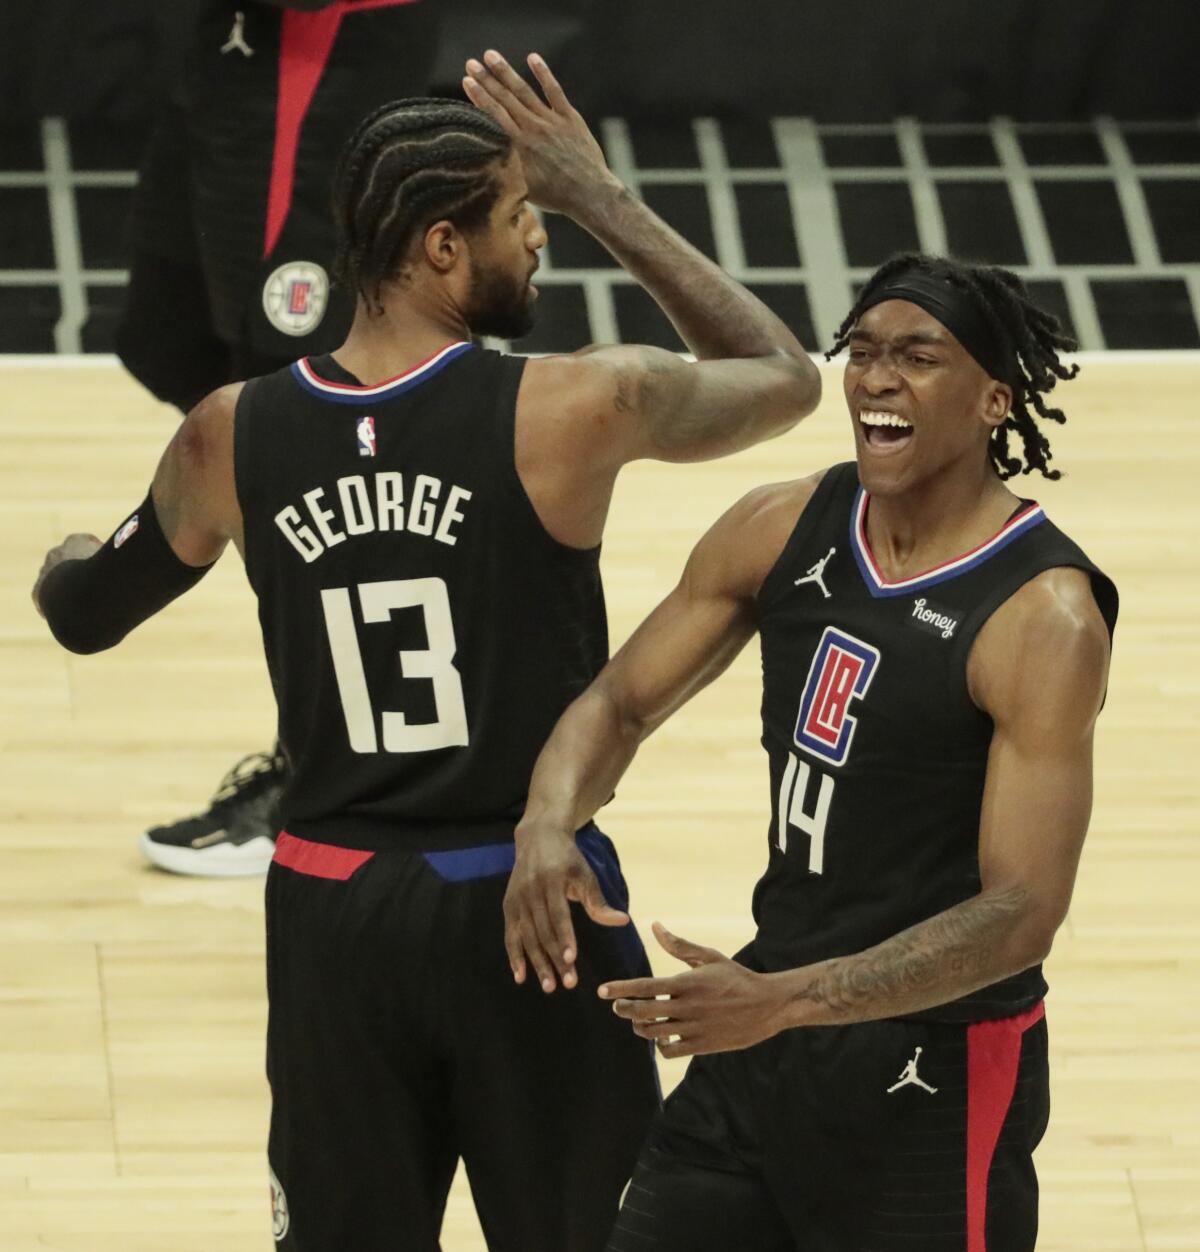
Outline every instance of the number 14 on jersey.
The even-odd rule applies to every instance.
[[[794,752],[789,752],[778,795],[776,843],[781,853],[787,853],[790,827],[810,836],[808,872],[815,874],[823,873],[825,834],[836,781],[830,776],[815,770]]]

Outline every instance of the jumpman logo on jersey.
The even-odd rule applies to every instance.
[[[244,32],[245,16],[243,11],[236,11],[233,26],[226,42],[220,50],[223,55],[233,51],[240,51],[247,59],[255,54],[253,49],[245,42]]]
[[[905,1066],[898,1081],[886,1090],[890,1094],[907,1085],[917,1085],[930,1094],[936,1094],[938,1088],[929,1085],[920,1078],[917,1072],[918,1061],[923,1049],[918,1046],[913,1057]]]
[[[832,546],[826,555],[811,566],[804,577],[795,580],[794,585],[799,586],[806,583],[815,582],[819,587],[825,599],[831,598],[831,594],[826,587],[823,576],[825,567],[836,552],[836,548]]]

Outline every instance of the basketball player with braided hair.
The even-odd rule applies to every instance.
[[[551,973],[525,986],[503,978],[503,896],[534,759],[560,714],[600,671],[608,652],[598,550],[617,472],[637,457],[683,462],[725,455],[787,429],[817,404],[820,376],[799,343],[774,314],[650,212],[608,170],[600,148],[541,58],[530,60],[542,97],[496,53],[468,63],[471,103],[402,99],[368,115],[351,137],[335,174],[340,273],[358,300],[343,346],[213,394],[192,411],[163,456],[148,497],[104,546],[77,535],[50,553],[34,595],[58,640],[78,652],[101,650],[197,581],[233,540],[255,593],[290,774],[266,894],[274,1234],[286,1252],[434,1252],[455,1163],[463,1158],[489,1246],[526,1252],[593,1252],[602,1246],[659,1097],[651,1048],[628,1033],[594,993],[600,981],[650,972],[637,935],[599,924],[623,918],[628,899],[612,843],[590,822],[572,836],[595,877],[578,910],[587,949],[563,980],[580,994],[554,997]],[[476,347],[475,336],[520,337],[534,317],[538,255],[547,238],[531,204],[567,213],[602,242],[659,303],[698,359],[643,347],[603,347],[532,361]]]
[[[196,0],[187,54],[160,113],[139,174],[130,227],[131,273],[114,345],[123,364],[154,396],[186,413],[217,387],[284,367],[299,356],[329,351],[343,340],[354,312],[354,294],[330,282],[336,238],[329,208],[331,170],[349,131],[361,116],[398,95],[426,91],[436,55],[442,5],[421,0]],[[138,839],[142,856],[162,870],[204,876],[265,874],[273,853],[277,803],[285,777],[285,763],[277,748],[244,756],[225,776],[207,808],[153,826]]]
[[[508,957],[517,979],[528,964],[567,971],[580,948],[565,901],[591,890],[591,873],[568,836],[608,799],[644,737],[723,669],[756,632],[762,641],[763,735],[771,780],[767,867],[754,892],[755,939],[732,959],[655,926],[660,946],[690,968],[677,976],[611,981],[599,996],[665,1055],[696,1057],[649,1134],[608,1252],[661,1248],[693,1252],[1033,1252],[1037,1227],[1037,1181],[1031,1157],[1049,1117],[1043,961],[1067,909],[1091,809],[1093,728],[1103,700],[1118,599],[1113,585],[1032,500],[1017,497],[1004,482],[1020,471],[1058,477],[1034,415],[1062,421],[1043,396],[1073,372],[1058,355],[1072,344],[1008,271],[909,254],[872,275],[839,332],[833,351],[849,348],[843,384],[856,444],[857,461],[750,493],[700,539],[677,586],[562,718],[536,765],[506,900]],[[1022,438],[1024,461],[1007,450],[1010,431]]]
[[[1071,380],[1078,372],[1078,365],[1064,366],[1057,353],[1077,349],[1076,342],[1063,332],[1055,316],[1034,305],[1018,275],[998,267],[963,265],[947,259],[907,253],[896,255],[877,270],[864,287],[857,302],[838,329],[836,342],[826,355],[829,360],[847,347],[860,315],[876,301],[873,294],[885,286],[892,277],[910,270],[944,280],[971,294],[998,341],[1009,346],[1010,356],[1017,364],[1010,412],[992,435],[990,457],[1001,480],[1038,470],[1046,479],[1057,480],[1061,473],[1048,467],[1051,456],[1048,440],[1034,416],[1060,424],[1067,420],[1060,409],[1047,407],[1041,396],[1054,388],[1057,380]],[[1009,433],[1021,437],[1024,459],[1009,454]]]

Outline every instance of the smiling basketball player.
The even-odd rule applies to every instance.
[[[1056,353],[1071,344],[1010,272],[904,255],[875,273],[843,325],[835,349],[850,347],[844,382],[858,462],[750,493],[697,544],[680,583],[562,718],[537,765],[506,901],[508,954],[515,977],[570,978],[576,942],[566,901],[599,898],[571,836],[611,794],[643,738],[724,668],[757,631],[763,652],[763,742],[770,760],[769,862],[753,896],[758,935],[734,960],[656,929],[662,947],[693,968],[674,977],[612,981],[599,994],[668,1056],[698,1055],[652,1129],[608,1248],[613,1252],[783,1252],[1032,1252],[1037,1228],[1037,1183],[1031,1157],[1049,1116],[1042,961],[1067,910],[1091,807],[1093,729],[1104,695],[1117,600],[1114,586],[1032,501],[1015,496],[1003,480],[1033,469],[1058,478],[1035,416],[1065,420],[1041,399],[1068,371]]]

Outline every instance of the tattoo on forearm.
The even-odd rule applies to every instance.
[[[793,998],[822,1006],[838,1019],[850,1021],[914,1012],[963,996],[1003,976],[1008,971],[998,968],[997,957],[1029,898],[1025,888],[1016,887],[1002,893],[980,895],[923,922],[856,956],[834,961]]]
[[[664,361],[657,353],[643,352],[638,363],[620,367],[615,372],[613,406],[620,413],[637,413],[659,448],[666,452],[703,445],[718,437],[738,445],[762,424],[764,408],[747,397],[737,401],[729,397],[712,397],[703,402],[681,398],[676,370],[687,367]],[[796,368],[780,356],[777,368],[784,370]]]

